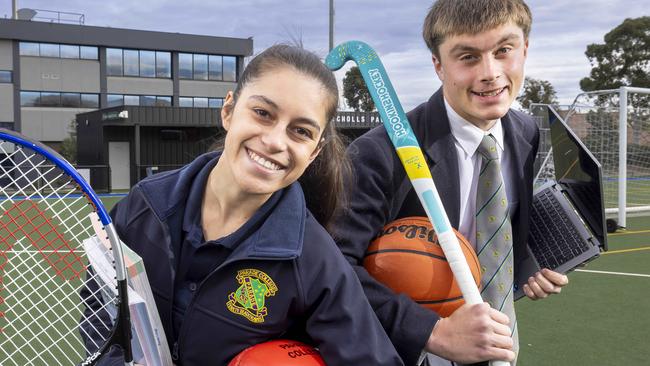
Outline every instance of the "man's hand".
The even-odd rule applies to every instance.
[[[442,318],[436,323],[426,346],[427,351],[452,361],[463,363],[472,363],[489,360],[498,360],[511,361],[515,360],[515,354],[512,350],[513,342],[508,324],[509,320],[506,315],[492,308],[486,303],[470,305],[465,304],[459,308],[450,316],[446,318]]]
[[[569,281],[567,276],[557,272],[545,268],[528,279],[528,283],[523,286],[524,293],[532,300],[536,300],[548,297],[551,294],[557,294],[561,292],[561,288],[567,285]]]

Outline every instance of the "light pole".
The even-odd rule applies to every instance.
[[[334,47],[334,0],[329,0],[329,50],[331,51]]]
[[[17,18],[18,20],[17,13],[17,0],[12,0],[12,19],[16,20]]]

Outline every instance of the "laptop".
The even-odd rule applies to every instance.
[[[549,181],[534,190],[531,210],[530,227],[527,249],[527,257],[519,264],[514,284],[514,300],[524,297],[523,286],[531,276],[542,268],[548,268],[557,272],[566,273],[585,263],[598,257],[602,251],[607,251],[606,222],[604,207],[601,165],[570,128],[566,124],[553,108],[548,106],[548,120],[550,129],[556,180]]]

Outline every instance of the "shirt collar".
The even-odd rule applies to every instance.
[[[191,183],[189,193],[186,199],[182,227],[186,233],[191,233],[191,236],[203,236],[201,224],[201,213],[203,197],[209,175],[219,159],[214,159],[203,166]]]
[[[245,251],[249,254],[254,253],[271,257],[295,256],[301,252],[304,227],[305,205],[302,191],[298,183],[294,183],[290,186],[273,193],[269,199],[256,211],[250,219],[234,232],[213,242],[230,249],[234,249],[243,241],[249,241],[251,245]],[[219,159],[215,158],[200,169],[192,183],[185,205],[182,228],[192,245],[198,246],[202,244],[204,240],[201,218],[202,200],[209,175]],[[253,231],[258,231],[258,235],[251,236]]]
[[[450,124],[451,133],[457,142],[466,154],[465,158],[472,157],[478,148],[483,138],[487,134],[492,134],[495,138],[499,151],[500,156],[504,150],[504,137],[501,119],[498,119],[489,131],[484,131],[466,120],[457,113],[449,104],[445,98],[444,100],[447,114]]]

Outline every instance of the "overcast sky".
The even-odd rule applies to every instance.
[[[329,0],[186,0],[182,1],[160,0],[118,1],[102,0],[18,0],[18,8],[47,9],[85,14],[85,24],[89,25],[243,38],[253,37],[255,53],[275,43],[301,39],[305,47],[324,57],[327,53],[329,32]],[[532,0],[527,2],[532,9],[534,20],[530,40],[530,50],[526,70],[528,76],[550,81],[556,89],[561,104],[570,104],[579,92],[579,80],[588,75],[591,68],[584,53],[588,44],[603,43],[603,36],[625,19],[650,15],[649,1],[641,0]],[[432,0],[335,0],[335,43],[356,39],[368,43],[379,53],[405,109],[409,110],[427,99],[440,85],[430,60],[430,55],[421,37],[422,22]],[[10,17],[12,0],[0,0],[0,17]],[[345,71],[339,71],[336,76],[341,80]]]

